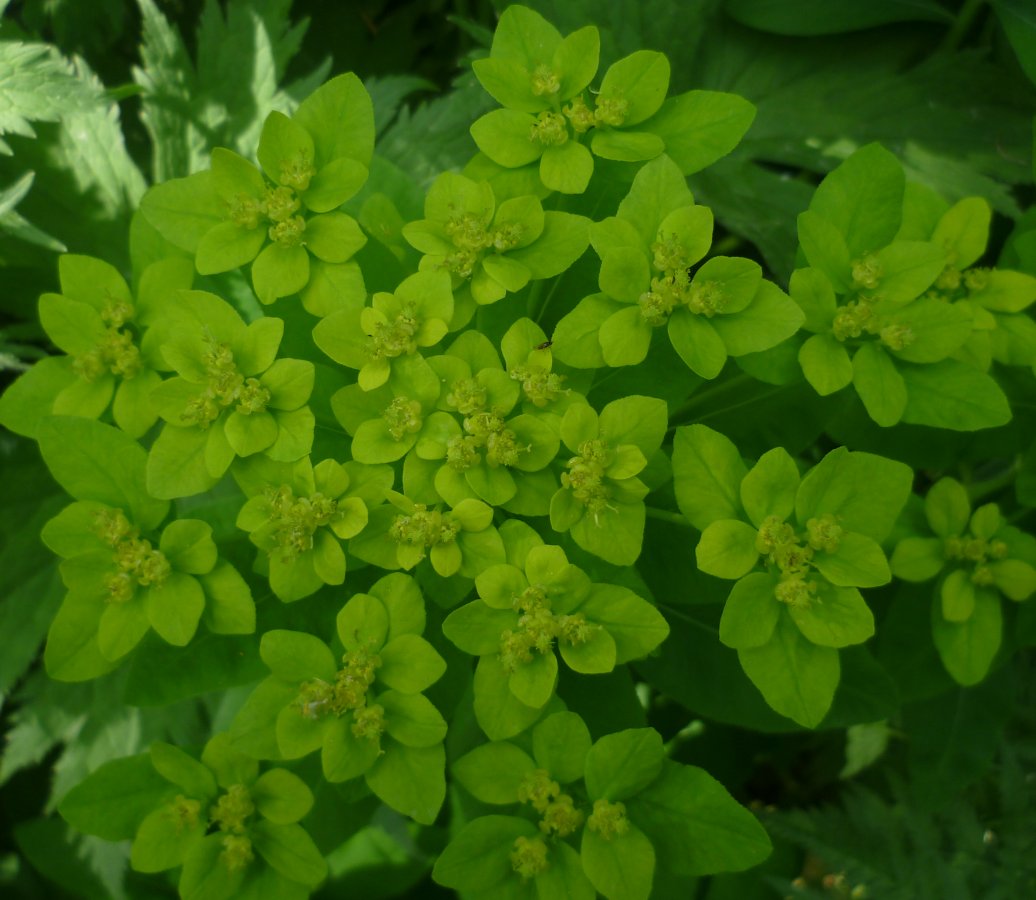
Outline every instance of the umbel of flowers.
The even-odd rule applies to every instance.
[[[805,466],[781,446],[743,452],[723,431],[689,421],[701,401],[751,382],[826,396],[854,386],[845,434],[909,424],[970,431],[1003,425],[1012,415],[997,367],[1023,372],[1036,363],[1036,278],[983,264],[991,210],[975,197],[952,205],[907,181],[897,158],[876,144],[860,148],[825,178],[798,224],[799,265],[784,290],[753,260],[721,253],[712,212],[692,196],[686,178],[731,151],[750,125],[754,109],[740,97],[697,90],[669,97],[669,63],[660,52],[636,51],[598,74],[600,36],[592,25],[563,36],[535,11],[510,5],[474,73],[498,105],[470,128],[479,151],[465,168],[430,180],[420,220],[405,222],[392,205],[389,170],[374,157],[374,107],[356,76],[340,75],[265,123],[252,159],[215,147],[208,169],[154,186],[141,201],[131,272],[72,253],[58,263],[60,290],[40,297],[40,321],[60,352],[24,373],[0,400],[0,423],[38,440],[43,460],[72,501],[42,528],[68,592],[50,624],[44,664],[53,678],[86,682],[122,667],[134,690],[158,704],[235,685],[216,715],[225,729],[180,749],[164,742],[101,767],[67,795],[61,811],[81,831],[132,844],[130,864],[142,873],[175,871],[183,900],[303,900],[335,871],[324,858],[340,845],[324,826],[352,802],[365,803],[416,841],[436,882],[474,898],[648,900],[684,878],[756,866],[771,850],[761,825],[703,770],[676,762],[632,686],[684,651],[669,637],[681,603],[704,603],[724,578],[714,649],[789,727],[815,728],[837,712],[844,665],[883,627],[878,593],[891,582],[931,582],[931,636],[948,673],[964,686],[981,682],[1005,648],[1003,621],[1036,592],[1036,543],[996,503],[974,503],[963,484],[870,452],[824,444]],[[659,566],[694,557],[695,581],[656,596]],[[374,210],[390,208],[398,243],[389,246]],[[614,694],[623,725],[601,712],[600,693]]]

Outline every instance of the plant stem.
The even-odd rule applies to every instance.
[[[674,411],[670,418],[672,424],[679,424],[678,420],[686,416],[690,412],[707,401],[739,387],[752,380],[746,373],[739,373],[724,381],[692,394],[683,404]]]
[[[656,519],[687,527],[691,527],[686,518],[680,513],[649,506],[646,506],[646,513],[647,517]]]
[[[979,13],[986,0],[966,0],[954,22],[944,37],[938,49],[940,53],[950,53],[956,50],[971,27],[976,17]]]

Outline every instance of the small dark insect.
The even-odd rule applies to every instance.
[[[544,350],[550,348],[554,342],[551,340],[547,340],[537,345],[535,349],[540,350]]]

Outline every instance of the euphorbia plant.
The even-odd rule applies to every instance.
[[[738,96],[697,90],[667,98],[670,69],[664,54],[640,49],[598,73],[600,37],[592,25],[564,37],[533,10],[509,7],[475,76],[500,105],[471,125],[478,152],[463,170],[428,179],[421,217],[407,223],[393,202],[396,173],[373,156],[373,104],[355,75],[339,76],[264,124],[252,159],[214,147],[208,169],[152,187],[141,202],[132,273],[77,255],[60,262],[61,293],[41,297],[40,318],[64,357],[28,371],[0,401],[0,422],[39,441],[44,461],[74,502],[45,526],[42,539],[59,555],[67,596],[51,624],[44,662],[55,679],[123,678],[144,706],[203,694],[221,697],[198,734],[105,764],[66,795],[60,810],[79,830],[133,843],[129,862],[141,873],[177,869],[181,897],[303,898],[335,874],[349,840],[370,816],[417,847],[412,855],[438,883],[472,897],[641,900],[689,892],[688,878],[753,866],[769,854],[769,838],[752,815],[684,754],[670,699],[696,717],[702,692],[732,700],[719,717],[775,730],[853,725],[896,713],[871,687],[890,682],[883,645],[891,582],[936,581],[931,633],[948,671],[962,684],[977,684],[1008,655],[1000,623],[1036,591],[1036,550],[1015,509],[977,501],[945,455],[925,453],[935,427],[967,432],[1007,425],[1032,379],[1036,278],[983,263],[991,212],[980,198],[949,203],[912,183],[894,154],[873,143],[844,155],[796,222],[801,251],[788,284],[778,284],[748,249],[743,256],[686,179],[732,150],[751,124],[752,106]]]

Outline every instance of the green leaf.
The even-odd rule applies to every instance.
[[[309,278],[310,257],[302,246],[285,247],[272,242],[260,252],[252,266],[252,281],[257,297],[265,304],[270,304],[279,298],[297,293],[305,287]]]
[[[669,98],[658,112],[640,127],[660,136],[665,144],[665,152],[677,165],[685,176],[700,171],[731,152],[751,125],[756,113],[756,107],[739,95],[712,91],[695,90]]]
[[[381,800],[394,809],[422,824],[429,825],[433,823],[445,798],[445,754],[442,743],[427,747],[410,747],[394,744],[390,745],[385,752],[365,776],[368,786]]]
[[[59,802],[58,811],[64,819],[81,832],[98,836],[108,841],[126,840],[132,837],[140,823],[151,810],[174,797],[177,789],[156,772],[147,753],[142,753],[134,756],[115,759],[103,764],[72,788]]]
[[[647,459],[661,446],[668,424],[667,404],[662,400],[652,397],[633,395],[610,402],[600,413],[599,435],[614,448],[630,444],[637,446]]]
[[[890,560],[890,568],[893,575],[897,578],[908,581],[925,581],[935,577],[942,569],[946,563],[942,541],[936,538],[915,537],[911,536],[903,539],[897,544]]]
[[[307,97],[295,112],[294,121],[305,129],[313,139],[315,150],[315,160],[318,170],[341,157],[352,159],[366,166],[370,165],[374,143],[374,114],[370,97],[359,78],[350,72],[331,79]]]
[[[835,587],[821,582],[818,587],[816,600],[805,606],[788,606],[788,612],[805,638],[821,647],[839,648],[864,642],[874,635],[874,618],[857,588]]]
[[[218,790],[216,780],[209,768],[189,754],[170,744],[156,741],[150,748],[150,759],[156,771],[164,778],[184,791],[190,797],[209,799],[215,796]]]
[[[272,673],[285,682],[297,684],[312,678],[319,678],[329,682],[334,680],[338,667],[333,655],[325,643],[312,635],[300,632],[276,629],[263,633],[260,645],[260,656]]]
[[[442,742],[446,733],[446,723],[434,705],[421,694],[404,694],[394,691],[388,691],[378,696],[377,701],[384,709],[386,717],[386,730],[389,735],[401,744],[410,747],[428,747]]]
[[[594,166],[592,153],[582,144],[571,140],[559,145],[548,146],[540,159],[540,177],[545,187],[553,191],[569,194],[579,194],[585,191],[592,175]]]
[[[702,769],[666,761],[661,774],[650,786],[626,802],[629,819],[647,835],[657,854],[656,871],[692,876],[721,872],[740,871],[753,867],[769,855],[771,847],[767,834],[756,818],[733,799],[721,784]]]
[[[590,732],[580,716],[572,712],[559,712],[546,717],[533,730],[533,750],[536,765],[548,771],[554,779],[564,784],[579,780],[584,774],[587,753],[591,746]]]
[[[865,535],[849,532],[841,536],[837,550],[832,553],[821,551],[816,554],[812,561],[817,570],[832,584],[843,587],[878,587],[891,581],[891,574],[885,555],[878,543]]]
[[[834,515],[845,530],[858,532],[880,543],[886,538],[910,494],[913,478],[912,470],[902,463],[872,454],[848,450],[842,447],[830,452],[804,476],[796,498],[796,517],[801,524],[813,517],[828,514]]]
[[[308,786],[297,776],[285,769],[276,768],[265,771],[252,785],[249,790],[258,811],[268,821],[281,825],[296,822],[305,816],[313,806],[314,798]]]
[[[789,288],[790,295],[803,311],[805,315],[804,327],[809,331],[821,333],[827,331],[837,310],[836,300],[831,281],[824,273],[812,268],[796,269],[791,276]]]
[[[908,402],[908,390],[905,378],[881,346],[874,342],[869,342],[862,345],[855,354],[852,361],[854,386],[868,413],[875,422],[884,427],[895,425],[903,418]]]
[[[793,297],[800,302],[804,302],[807,315],[812,311],[816,314],[815,330],[822,330],[828,326],[835,311],[832,288],[843,294],[851,288],[850,274],[851,266],[850,253],[844,236],[837,226],[820,214],[812,211],[805,211],[798,216],[797,223],[799,241],[804,256],[812,268],[806,271],[814,273],[806,284],[802,277],[797,284],[795,278],[800,272],[794,273],[791,288]]]
[[[140,208],[141,215],[170,243],[192,254],[197,252],[203,237],[213,228],[223,222],[224,208],[216,189],[215,180],[211,172],[200,172],[185,178],[175,178],[153,186],[141,199]]]
[[[975,604],[976,590],[968,572],[963,569],[959,568],[951,571],[943,581],[938,592],[941,603],[941,610],[942,616],[946,621],[956,623],[966,622],[974,612]]]
[[[170,523],[164,530],[158,547],[176,569],[194,575],[201,575],[209,572],[215,567],[218,556],[218,550],[212,538],[212,527],[207,523],[197,519],[180,519]]]
[[[528,268],[533,279],[541,279],[553,277],[567,270],[582,256],[589,244],[589,220],[583,216],[548,210],[544,215],[544,229],[533,243],[508,252],[507,258]]]
[[[617,664],[644,657],[658,646],[669,635],[669,625],[656,608],[629,589],[618,585],[595,584],[579,609],[592,623],[602,625],[615,642]]]
[[[737,649],[746,649],[765,645],[772,637],[781,609],[774,592],[775,584],[772,574],[759,572],[750,574],[738,580],[731,591],[724,606],[719,628],[720,639],[726,646]]]
[[[807,728],[815,728],[824,718],[831,706],[840,675],[838,651],[829,647],[818,646],[803,636],[791,617],[781,615],[770,642],[759,647],[738,650],[738,656],[745,672],[760,691],[771,708]]]
[[[987,200],[980,197],[968,197],[959,201],[942,215],[931,238],[932,242],[944,250],[947,255],[949,264],[961,270],[971,267],[984,253],[988,242],[992,211]]]
[[[521,702],[511,691],[507,674],[497,656],[482,656],[476,668],[474,684],[474,710],[479,725],[491,740],[505,740],[522,732],[540,717],[541,709],[529,706]]]
[[[256,852],[275,870],[290,880],[312,887],[318,885],[327,876],[327,866],[322,854],[306,831],[298,824],[278,824],[268,821],[259,821],[250,828],[249,834]]]
[[[925,499],[925,515],[930,526],[935,534],[942,538],[958,536],[964,533],[971,515],[971,507],[966,488],[953,478],[943,477],[931,487]]]
[[[584,776],[589,799],[625,800],[638,794],[658,778],[665,760],[665,752],[660,735],[653,729],[629,729],[602,737],[592,746],[586,756]]]
[[[166,425],[159,435],[147,456],[146,473],[147,491],[154,497],[170,499],[189,496],[209,490],[219,479],[210,474],[206,460],[206,449],[211,441],[210,434],[195,428],[182,428]],[[217,424],[212,428],[219,429],[221,425]]]
[[[537,763],[524,751],[509,742],[492,742],[477,747],[457,760],[451,768],[453,775],[468,792],[481,802],[500,805],[517,803],[519,799],[519,788],[527,774],[536,769]]]
[[[152,528],[165,517],[169,505],[148,495],[144,475],[147,454],[136,441],[114,428],[92,420],[75,417],[52,417],[43,421],[37,431],[42,455],[56,481],[76,499],[97,501],[124,510],[136,524],[144,528]]]
[[[670,74],[669,62],[665,55],[656,51],[639,50],[621,59],[609,67],[602,81],[599,93],[599,100],[624,100],[628,105],[623,120],[623,127],[636,125],[653,115],[661,107],[668,89]]]
[[[723,368],[727,358],[727,348],[722,337],[718,333],[712,322],[689,311],[681,308],[676,310],[670,318],[668,324],[668,333],[673,347],[687,366],[696,374],[706,379],[715,378]]]
[[[162,584],[152,585],[146,596],[147,619],[151,626],[159,636],[174,646],[185,646],[194,636],[205,605],[205,597],[200,583],[192,576],[181,572],[173,571]]]
[[[718,315],[711,322],[723,340],[730,355],[737,357],[770,349],[796,333],[804,321],[804,313],[779,287],[768,281],[762,281],[751,303],[743,310],[730,316]]]
[[[842,389],[852,382],[854,375],[853,365],[843,344],[827,334],[816,334],[806,340],[798,352],[798,360],[806,379],[820,396],[827,396]]]
[[[435,863],[432,874],[436,882],[444,886],[466,891],[490,891],[516,879],[509,855],[517,837],[530,837],[538,833],[536,825],[529,821],[511,816],[479,816],[464,825],[439,856]],[[511,7],[508,9],[524,9],[524,7]]]
[[[60,121],[63,117],[103,102],[103,95],[92,85],[76,77],[74,69],[52,45],[40,43],[31,43],[7,39],[0,46],[0,70],[3,74],[0,86],[8,100],[0,117],[0,135],[9,132],[19,135],[36,136],[29,121]],[[11,152],[6,142],[0,141],[0,151],[9,156]]]
[[[901,221],[905,178],[902,165],[894,155],[875,142],[861,148],[825,177],[818,187],[810,204],[810,210],[822,216],[837,227],[845,239],[851,257],[857,257],[889,243],[897,233]]]
[[[511,674],[508,681],[510,690],[521,703],[533,708],[539,709],[549,701],[555,690],[558,674],[558,662],[552,648],[545,653],[535,653],[529,661],[522,662]]]
[[[197,246],[196,265],[200,274],[207,275],[231,271],[245,265],[255,259],[267,240],[267,232],[263,228],[245,229],[232,222],[221,222],[210,229],[199,239]]]
[[[676,428],[673,452],[673,469],[676,497],[680,510],[695,527],[702,530],[715,520],[740,518],[742,510],[739,494],[740,484],[747,471],[736,446],[727,437],[702,424]]]
[[[999,598],[994,591],[980,588],[974,591],[974,610],[966,621],[956,623],[948,621],[942,615],[940,597],[934,597],[932,608],[932,636],[941,660],[949,673],[958,683],[967,686],[978,684],[985,678],[1000,647],[1003,627],[1001,604]]]
[[[441,678],[446,671],[446,663],[429,642],[415,634],[403,634],[387,643],[379,653],[381,664],[377,674],[378,679],[389,687],[404,694],[414,694],[425,690]]]
[[[783,448],[777,447],[763,454],[742,480],[740,486],[740,500],[751,522],[759,528],[766,518],[773,515],[783,522],[789,518],[794,510],[795,498],[800,482],[799,472],[794,460]]]
[[[954,360],[944,360],[933,364],[922,366],[903,365],[900,370],[908,393],[908,400],[903,416],[904,422],[963,431],[972,431],[1004,425],[1011,420],[1012,414],[1006,396],[993,378],[967,364]]]
[[[616,900],[647,900],[651,893],[655,864],[655,851],[650,841],[636,826],[630,825],[628,830],[607,840],[589,828],[583,828],[580,853],[584,871],[596,890],[606,897]]]
[[[708,525],[703,532],[695,551],[696,561],[700,570],[716,577],[731,579],[739,579],[754,568],[759,557],[759,552],[756,547],[757,530],[750,525],[737,520],[719,520]]]

